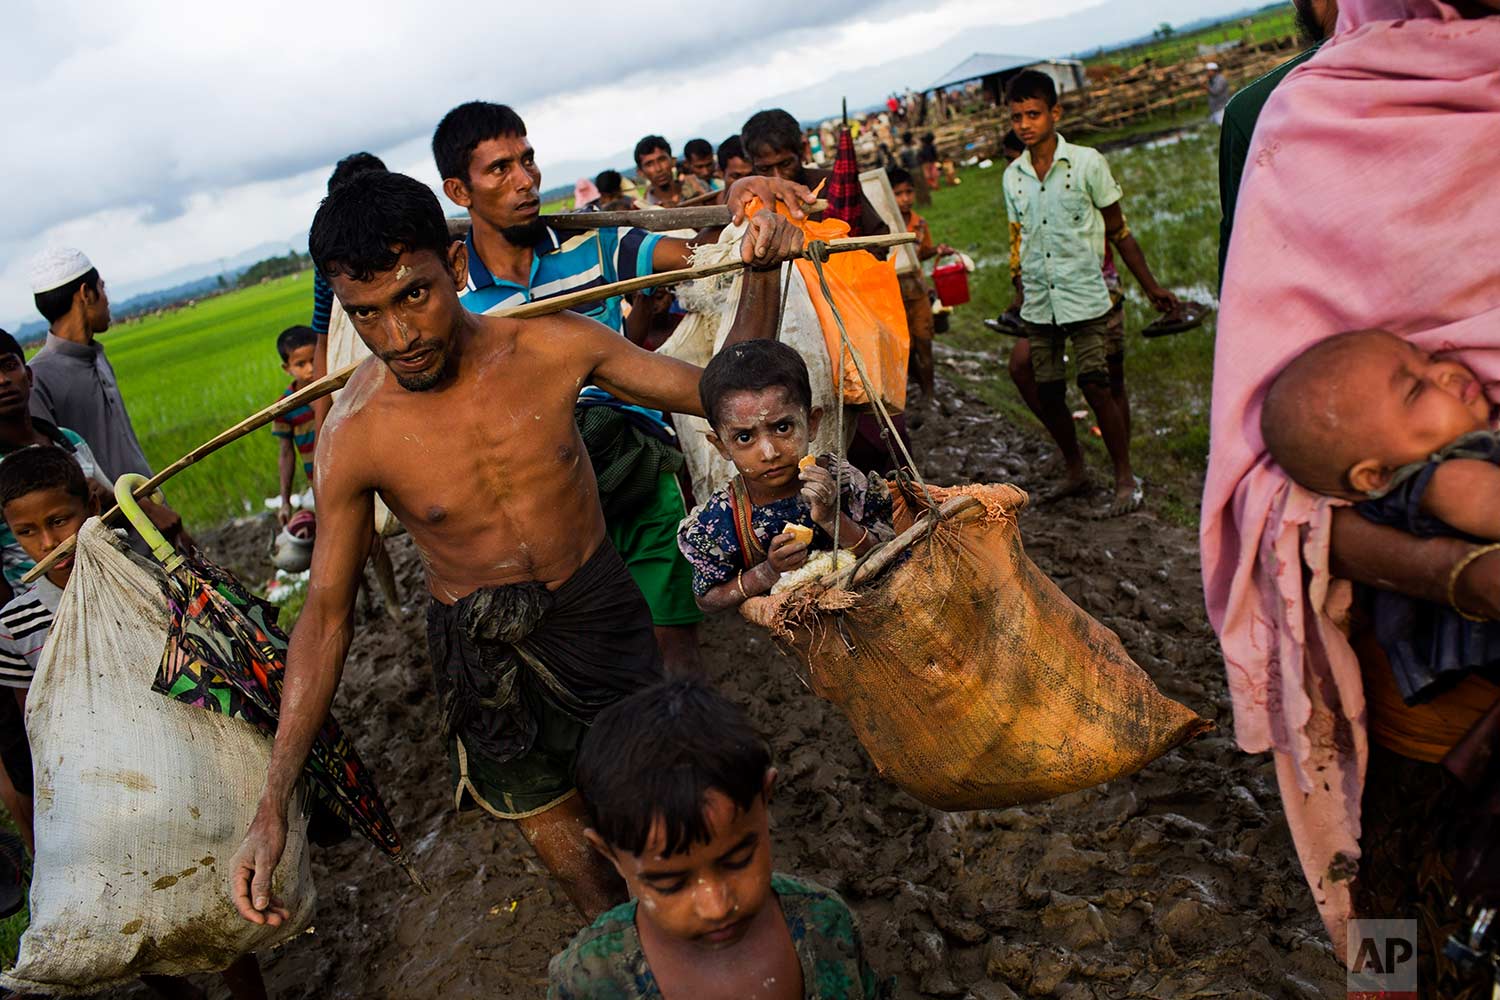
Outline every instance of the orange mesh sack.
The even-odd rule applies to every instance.
[[[940,502],[965,494],[981,502],[937,524],[931,535],[913,543],[908,558],[851,590],[810,588],[745,603],[744,615],[770,631],[807,666],[815,692],[839,706],[881,773],[927,805],[946,810],[998,808],[1042,800],[1130,774],[1213,725],[1162,694],[1127,654],[1117,636],[1070,601],[1024,552],[1015,516],[1026,504],[1026,493],[1008,484],[932,490]],[[911,508],[897,499],[896,528],[902,532],[914,523]]]

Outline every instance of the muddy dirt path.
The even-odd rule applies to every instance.
[[[1232,743],[1230,706],[1216,644],[1203,612],[1195,536],[1146,512],[1103,523],[1090,519],[1103,495],[1023,515],[1026,549],[1075,601],[1110,626],[1165,692],[1219,723],[1220,729],[1130,777],[1036,806],[952,816],[929,810],[879,778],[836,710],[811,694],[766,636],[734,616],[719,617],[703,629],[704,655],[713,679],[748,711],[769,740],[782,777],[773,811],[776,865],[839,889],[857,910],[871,959],[881,973],[898,977],[900,997],[1218,998],[1312,998],[1343,994],[1343,975],[1323,935],[1288,837],[1269,761],[1241,754]],[[433,894],[423,897],[360,841],[315,854],[320,899],[316,930],[263,959],[273,996],[283,998],[446,997],[541,997],[547,961],[579,924],[511,826],[452,810],[420,613],[399,626],[364,612],[335,710],[382,782],[389,806]],[[940,383],[948,403],[926,411],[915,436],[925,473],[935,482],[1010,481],[1039,493],[1051,450],[1032,429],[1017,430],[981,404]],[[214,536],[215,555],[251,579],[263,577],[266,526],[241,524]],[[403,595],[420,609],[420,571],[408,546],[397,543],[397,567]],[[998,370],[992,357],[941,351],[940,372]]]

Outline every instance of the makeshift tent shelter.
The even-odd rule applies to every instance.
[[[1071,59],[1050,59],[1024,55],[985,53],[975,53],[942,75],[925,89],[926,92],[943,91],[977,81],[994,104],[1001,104],[1005,86],[1012,77],[1024,70],[1034,69],[1047,74],[1053,78],[1060,93],[1083,89],[1088,83],[1086,70],[1082,61]]]

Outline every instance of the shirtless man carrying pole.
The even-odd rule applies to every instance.
[[[459,803],[470,794],[496,814],[513,819],[587,920],[626,898],[623,883],[584,840],[585,814],[572,788],[571,766],[576,747],[597,711],[662,675],[649,608],[607,538],[592,469],[573,419],[579,386],[591,382],[628,401],[673,412],[700,414],[697,367],[639,349],[616,332],[570,311],[527,321],[473,313],[459,303],[468,261],[463,243],[451,243],[439,202],[427,187],[404,175],[374,171],[331,193],[313,221],[309,249],[374,357],[364,361],[331,411],[319,438],[316,465],[320,529],[305,606],[290,642],[280,725],[260,806],[233,865],[232,895],[239,912],[250,922],[279,924],[287,915],[271,894],[272,876],[285,846],[288,803],[318,728],[327,715],[349,646],[357,581],[373,532],[373,501],[377,492],[408,530],[422,558],[432,599],[427,630]],[[801,252],[802,233],[771,212],[751,218],[743,256],[753,267],[735,322],[747,332],[768,337],[776,321],[778,263]]]

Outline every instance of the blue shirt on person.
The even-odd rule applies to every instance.
[[[572,233],[544,226],[534,249],[529,282],[526,286],[495,277],[478,255],[471,232],[466,239],[468,258],[468,281],[462,304],[472,312],[487,313],[508,307],[653,273],[652,254],[662,235],[635,228],[610,228]],[[623,317],[619,295],[579,307],[574,310],[623,334]]]

